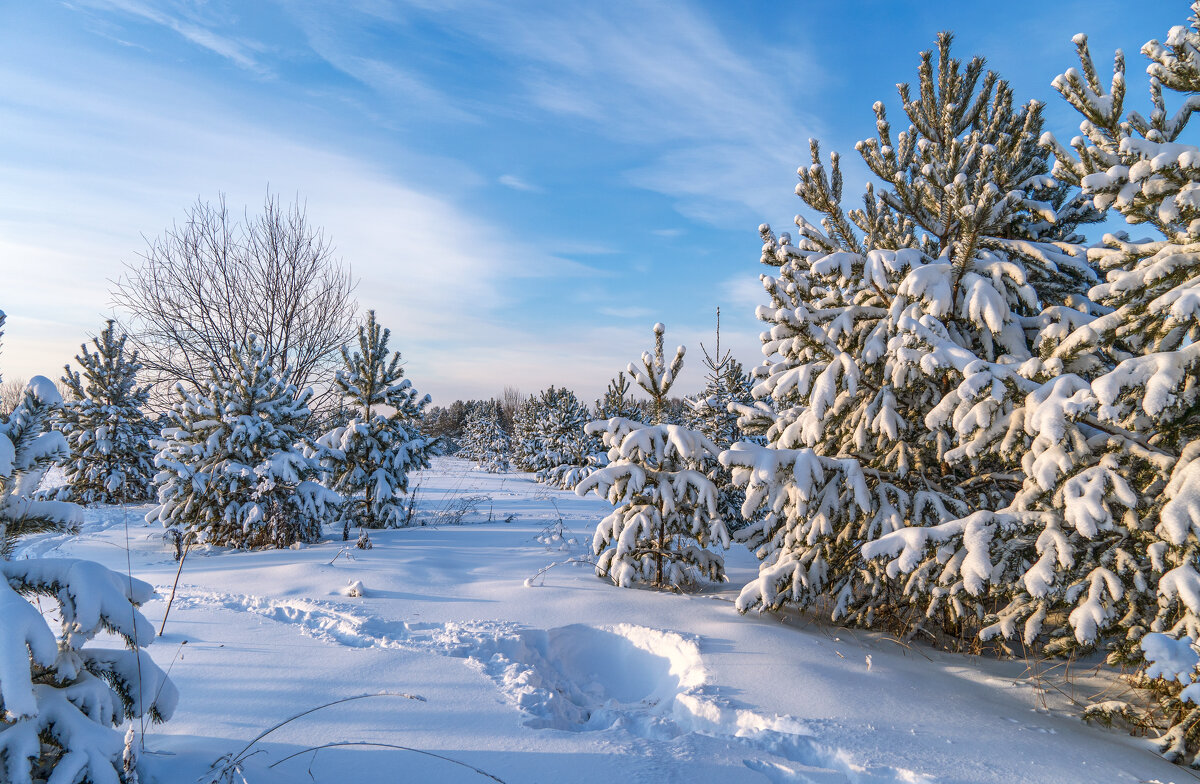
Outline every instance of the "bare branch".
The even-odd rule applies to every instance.
[[[227,377],[229,350],[257,334],[280,374],[286,369],[298,389],[318,385],[318,402],[338,364],[340,348],[355,334],[357,304],[352,295],[356,285],[349,268],[334,256],[333,246],[320,227],[312,226],[301,202],[282,207],[277,196],[267,195],[261,214],[246,213],[240,222],[232,217],[222,194],[215,204],[199,200],[186,212],[184,220],[151,239],[137,261],[127,264],[124,276],[113,282],[112,305],[125,312],[121,325],[139,352],[149,378],[160,392],[179,382],[196,388],[214,367],[219,377]]]

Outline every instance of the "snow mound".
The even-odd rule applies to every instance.
[[[701,685],[707,680],[696,643],[674,633],[626,624],[603,628],[578,624],[547,630],[525,630],[509,635],[480,640],[475,650],[462,651],[496,682],[504,696],[531,716],[525,723],[528,727],[578,731],[606,729],[623,722],[633,713],[661,716],[664,722],[680,693]]]

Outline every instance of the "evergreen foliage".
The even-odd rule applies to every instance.
[[[1048,652],[1060,653],[1109,641],[1111,663],[1136,665],[1159,698],[1165,732],[1158,742],[1165,755],[1176,760],[1194,760],[1200,744],[1200,695],[1190,696],[1200,675],[1195,659],[1200,637],[1200,539],[1200,292],[1200,216],[1188,193],[1200,187],[1200,148],[1178,142],[1200,88],[1200,3],[1193,5],[1192,28],[1174,27],[1165,44],[1151,40],[1141,50],[1150,60],[1151,118],[1125,111],[1124,57],[1118,52],[1109,89],[1102,85],[1083,35],[1074,38],[1082,69],[1071,68],[1053,84],[1085,118],[1070,151],[1049,135],[1044,142],[1056,150],[1055,178],[1078,186],[1100,208],[1114,208],[1131,224],[1150,224],[1162,238],[1134,241],[1124,232],[1106,235],[1087,255],[1105,279],[1088,292],[1096,310],[1044,348],[1045,364],[1067,371],[1027,392],[1022,423],[1028,449],[1020,463],[1023,482],[1011,504],[995,512],[978,512],[955,523],[963,532],[942,529],[880,543],[877,550],[894,559],[890,568],[913,575],[956,541],[963,552],[965,587],[970,595],[989,596],[997,607],[983,635],[1020,636],[1028,646],[1046,638]],[[1109,721],[1137,713],[1127,702],[1109,701],[1089,709],[1087,715]],[[1163,88],[1184,95],[1180,110],[1169,115]]]
[[[420,433],[417,424],[430,400],[429,396],[418,396],[409,379],[404,379],[399,351],[388,355],[390,331],[379,326],[374,311],[369,311],[365,325],[360,325],[358,333],[359,350],[352,354],[345,348],[342,352],[344,367],[335,377],[335,385],[351,417],[345,425],[333,428],[318,439],[316,452],[328,473],[329,485],[345,499],[344,512],[355,525],[368,528],[396,527],[404,520],[405,509],[397,494],[408,492],[408,473],[428,466],[435,440]]]
[[[181,528],[186,539],[221,546],[244,547],[281,547],[319,539],[321,522],[335,512],[342,499],[315,481],[320,469],[315,458],[305,454],[300,445],[302,428],[309,414],[306,404],[311,390],[298,391],[285,374],[278,376],[260,342],[253,338],[231,352],[228,377],[215,369],[202,392],[192,392],[177,384],[175,391],[177,399],[170,413],[172,426],[164,429],[162,438],[153,444],[160,450],[155,459],[159,506],[147,514],[147,520]]]
[[[538,481],[557,485],[566,489],[573,489],[580,479],[592,470],[601,458],[601,446],[599,440],[585,431],[585,427],[592,417],[589,410],[571,390],[551,386],[536,397],[530,397],[519,407],[514,417],[516,430],[513,453],[518,466],[527,471],[536,472]]]
[[[746,492],[744,511],[763,514],[741,534],[764,563],[738,599],[739,610],[788,604],[828,609],[836,621],[986,641],[1060,656],[1107,644],[1110,663],[1130,665],[1159,700],[1160,712],[1148,718],[1132,703],[1110,700],[1087,709],[1086,717],[1162,726],[1161,748],[1173,760],[1195,760],[1200,741],[1200,450],[1200,207],[1190,195],[1200,189],[1200,148],[1179,142],[1200,88],[1200,7],[1191,24],[1145,46],[1153,111],[1148,119],[1125,109],[1124,57],[1118,53],[1111,84],[1102,85],[1082,35],[1075,38],[1081,65],[1055,79],[1055,87],[1083,116],[1082,133],[1067,146],[1040,132],[1040,105],[1014,106],[1009,88],[974,59],[964,67],[949,55],[949,35],[922,57],[918,95],[899,87],[910,128],[894,137],[882,105],[876,104],[878,137],[857,146],[869,168],[886,184],[857,210],[842,209],[839,160],[833,155],[828,175],[813,144],[813,166],[800,172],[799,196],[823,216],[820,229],[798,217],[799,242],[763,227],[764,263],[779,267],[778,277],[762,276],[772,303],[758,314],[769,326],[753,405],[734,403],[742,426],[762,428],[767,446],[739,442],[720,457]],[[1131,224],[1149,224],[1162,238],[1135,241],[1122,231],[1085,250],[1075,229],[1098,218],[1100,209],[1115,209]],[[1182,107],[1170,114],[1165,92],[1182,93]]]
[[[155,595],[151,585],[85,560],[36,557],[10,560],[19,540],[34,533],[69,530],[81,520],[80,507],[63,501],[35,500],[31,496],[49,465],[71,454],[61,433],[49,430],[50,413],[62,401],[52,382],[40,375],[29,382],[13,413],[0,427],[0,612],[5,624],[0,639],[0,780],[20,784],[45,781],[96,784],[124,781],[123,734],[116,729],[126,720],[146,716],[158,722],[170,718],[177,700],[177,689],[142,648],[153,640],[153,629],[137,608]],[[124,648],[99,647],[91,643],[101,632],[117,637]],[[56,636],[46,618],[61,618],[61,630]],[[57,612],[44,613],[47,600],[57,605]]]
[[[535,472],[539,469],[538,460],[541,454],[540,422],[541,410],[541,400],[536,396],[530,396],[521,402],[514,413],[514,428],[512,440],[513,448],[513,458],[516,465],[522,471]]]
[[[729,536],[718,508],[718,492],[709,475],[721,450],[701,433],[672,424],[647,425],[620,417],[589,423],[587,432],[600,435],[610,464],[592,472],[574,488],[580,497],[592,491],[617,507],[598,524],[593,540],[598,576],[607,576],[618,586],[627,587],[643,582],[658,587],[681,587],[705,580],[724,581],[723,557],[707,548],[715,544],[728,548]],[[669,367],[663,359],[663,324],[655,324],[655,354],[643,353],[641,370],[629,369],[635,380],[650,393],[657,416],[663,416],[668,392],[682,366],[684,350],[681,346]]]
[[[972,508],[995,509],[1009,503],[1018,486],[1001,469],[1025,448],[1016,410],[1029,380],[1053,375],[1042,363],[1043,335],[1086,320],[1091,305],[1075,293],[1095,275],[1076,245],[1039,239],[1064,230],[1052,205],[1035,197],[1053,186],[1046,148],[1039,146],[1042,106],[1035,102],[1016,107],[1010,88],[975,57],[964,66],[950,55],[951,35],[940,34],[936,51],[922,53],[916,96],[905,83],[898,89],[909,127],[894,137],[883,103],[875,103],[878,135],[856,147],[883,187],[868,186],[862,209],[844,210],[839,157],[833,154],[827,174],[814,141],[812,166],[801,170],[797,195],[822,216],[820,229],[798,216],[799,244],[762,226],[764,264],[779,267],[778,277],[762,276],[772,304],[758,311],[767,324],[755,406],[739,406],[745,426],[761,428],[771,448],[794,451],[787,459],[769,460],[752,449],[731,451],[726,461],[747,486],[747,505],[783,497],[769,484],[780,480],[795,490],[743,533],[763,562],[759,577],[739,597],[738,608],[773,607],[786,600],[810,607],[828,598],[834,619],[867,624],[892,601],[894,575],[859,553],[859,546],[901,529],[934,525],[965,516]],[[1071,226],[1092,216],[1060,198]],[[797,471],[791,479],[762,473],[763,461]],[[928,612],[958,612],[942,591]],[[836,505],[814,516],[809,491]],[[835,485],[852,479],[865,487]],[[861,473],[843,459],[870,469]]]
[[[465,429],[466,420],[473,405],[471,401],[456,400],[447,407],[432,406],[427,409],[421,421],[421,431],[427,435],[437,439],[439,451],[446,452],[456,452]]]
[[[669,395],[669,391],[683,365],[685,347],[681,346],[677,347],[675,355],[668,366],[665,358],[664,347],[665,326],[661,323],[656,323],[653,328],[655,336],[655,346],[653,354],[643,351],[640,368],[636,363],[630,363],[627,370],[630,376],[650,397],[649,412],[655,424],[665,424],[671,419],[672,409]]]
[[[109,320],[100,335],[93,339],[95,350],[89,352],[85,344],[75,358],[81,369],[73,372],[68,365],[62,381],[70,394],[56,417],[56,426],[65,436],[72,452],[65,473],[72,498],[83,503],[140,503],[152,497],[153,453],[149,443],[158,433],[142,410],[149,398],[149,387],[137,385],[137,375],[141,368],[137,352],[126,354],[126,334],[118,335],[114,321]]]
[[[716,347],[711,355],[702,344],[706,371],[704,391],[693,397],[685,399],[688,405],[684,418],[685,426],[698,431],[724,451],[748,436],[742,432],[737,411],[739,407],[753,404],[752,381],[742,366],[729,352],[720,353],[719,309]],[[718,490],[718,511],[732,535],[746,526],[746,522],[741,515],[746,493],[733,483],[730,470],[714,460],[709,466],[708,475]]]
[[[579,496],[592,492],[614,504],[615,510],[598,524],[593,540],[593,550],[598,557],[597,574],[624,588],[641,582],[658,587],[682,587],[705,580],[724,581],[723,557],[707,548],[715,543],[727,549],[730,537],[719,514],[717,489],[705,471],[721,451],[700,433],[675,425],[649,425],[618,418],[588,424],[589,432],[600,434],[608,451],[609,465],[591,473],[574,488]]]
[[[705,377],[705,388],[696,396],[684,400],[689,405],[685,413],[685,424],[701,432],[724,448],[751,436],[744,432],[739,422],[740,417],[738,413],[745,406],[753,406],[753,381],[740,362],[727,355],[723,362],[706,364],[709,370]]]
[[[621,418],[639,421],[643,418],[642,408],[630,393],[631,386],[623,371],[619,372],[617,376],[611,380],[603,396],[594,403],[595,419],[605,420],[615,418]]]
[[[467,418],[460,455],[475,462],[482,469],[490,473],[502,473],[510,470],[510,460],[512,453],[512,441],[501,425],[502,416],[499,402],[493,400],[477,402]]]

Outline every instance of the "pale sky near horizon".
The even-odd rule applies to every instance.
[[[793,192],[796,166],[807,164],[809,136],[844,154],[848,194],[868,179],[852,145],[875,132],[871,103],[882,99],[897,116],[896,82],[914,81],[919,54],[942,28],[955,30],[958,56],[984,55],[1021,99],[1047,102],[1047,128],[1069,140],[1080,120],[1049,86],[1055,75],[1075,64],[1071,35],[1086,31],[1103,73],[1118,46],[1127,52],[1131,101],[1146,104],[1141,44],[1188,20],[1187,3],[1109,0],[994,4],[920,2],[600,3],[380,0],[239,3],[232,0],[76,0],[4,4],[0,11],[0,306],[9,315],[0,357],[4,378],[57,375],[109,313],[109,281],[198,197],[256,209],[269,189],[287,200],[298,194],[360,280],[357,300],[390,327],[414,385],[440,402],[496,395],[508,384],[530,394],[554,382],[593,400],[611,377],[652,345],[651,324],[666,322],[668,343],[690,349],[680,394],[701,387],[700,340],[711,348],[714,309],[722,308],[722,342],[750,367],[761,359],[754,307],[767,302],[758,282],[761,221],[786,231],[800,204]]]

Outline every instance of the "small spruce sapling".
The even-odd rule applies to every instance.
[[[85,344],[75,359],[82,370],[72,371],[68,365],[62,382],[70,394],[56,416],[56,426],[66,437],[72,454],[64,470],[71,498],[86,504],[140,503],[152,498],[153,456],[150,440],[159,433],[142,411],[149,398],[150,387],[137,385],[137,375],[142,367],[136,351],[126,354],[126,334],[118,335],[114,320],[109,320],[100,335],[93,339],[95,350],[89,351]]]
[[[671,423],[648,425],[621,418],[589,423],[587,432],[599,435],[607,448],[610,464],[591,473],[575,489],[580,497],[591,491],[613,503],[615,510],[598,524],[593,540],[598,575],[626,588],[638,583],[677,588],[705,580],[724,581],[723,557],[709,549],[714,544],[727,549],[730,539],[718,509],[718,491],[707,474],[721,450],[702,434]],[[663,359],[663,324],[655,324],[656,354],[643,353],[643,370],[631,371],[635,380],[650,394],[658,417],[664,414],[663,404],[683,362],[684,348],[679,348],[669,367]]]
[[[483,470],[490,473],[503,473],[510,471],[510,459],[512,452],[512,444],[509,436],[502,427],[500,405],[498,401],[489,400],[476,403],[468,419],[464,436],[467,448],[467,455]]]
[[[739,425],[739,407],[753,404],[751,379],[730,351],[720,352],[720,311],[718,307],[715,348],[711,353],[701,344],[706,371],[704,391],[693,397],[685,399],[689,409],[685,410],[684,425],[700,432],[723,450],[731,448],[733,444],[747,438]],[[728,468],[715,461],[709,469],[709,477],[718,488],[720,513],[732,535],[745,526],[741,513],[745,498],[744,490],[734,485]]]
[[[428,395],[420,397],[404,374],[399,351],[389,355],[388,346],[391,331],[378,325],[374,311],[368,311],[366,323],[358,329],[359,350],[351,354],[346,348],[342,352],[344,367],[335,377],[335,385],[351,418],[343,425],[335,427],[319,438],[313,451],[327,471],[329,485],[346,500],[343,512],[351,523],[366,528],[398,527],[405,520],[405,506],[399,494],[408,493],[409,473],[429,466],[435,440],[422,434],[417,424],[430,400]]]
[[[215,369],[203,390],[192,392],[177,384],[175,391],[177,401],[170,411],[171,425],[155,443],[159,505],[147,513],[147,521],[181,527],[186,541],[236,547],[283,547],[319,539],[323,521],[336,515],[342,497],[316,482],[320,469],[317,460],[302,449],[302,429],[310,412],[306,405],[312,390],[298,390],[288,382],[288,373],[278,376],[261,342],[254,337],[233,351],[230,360],[232,375],[227,379]]]

